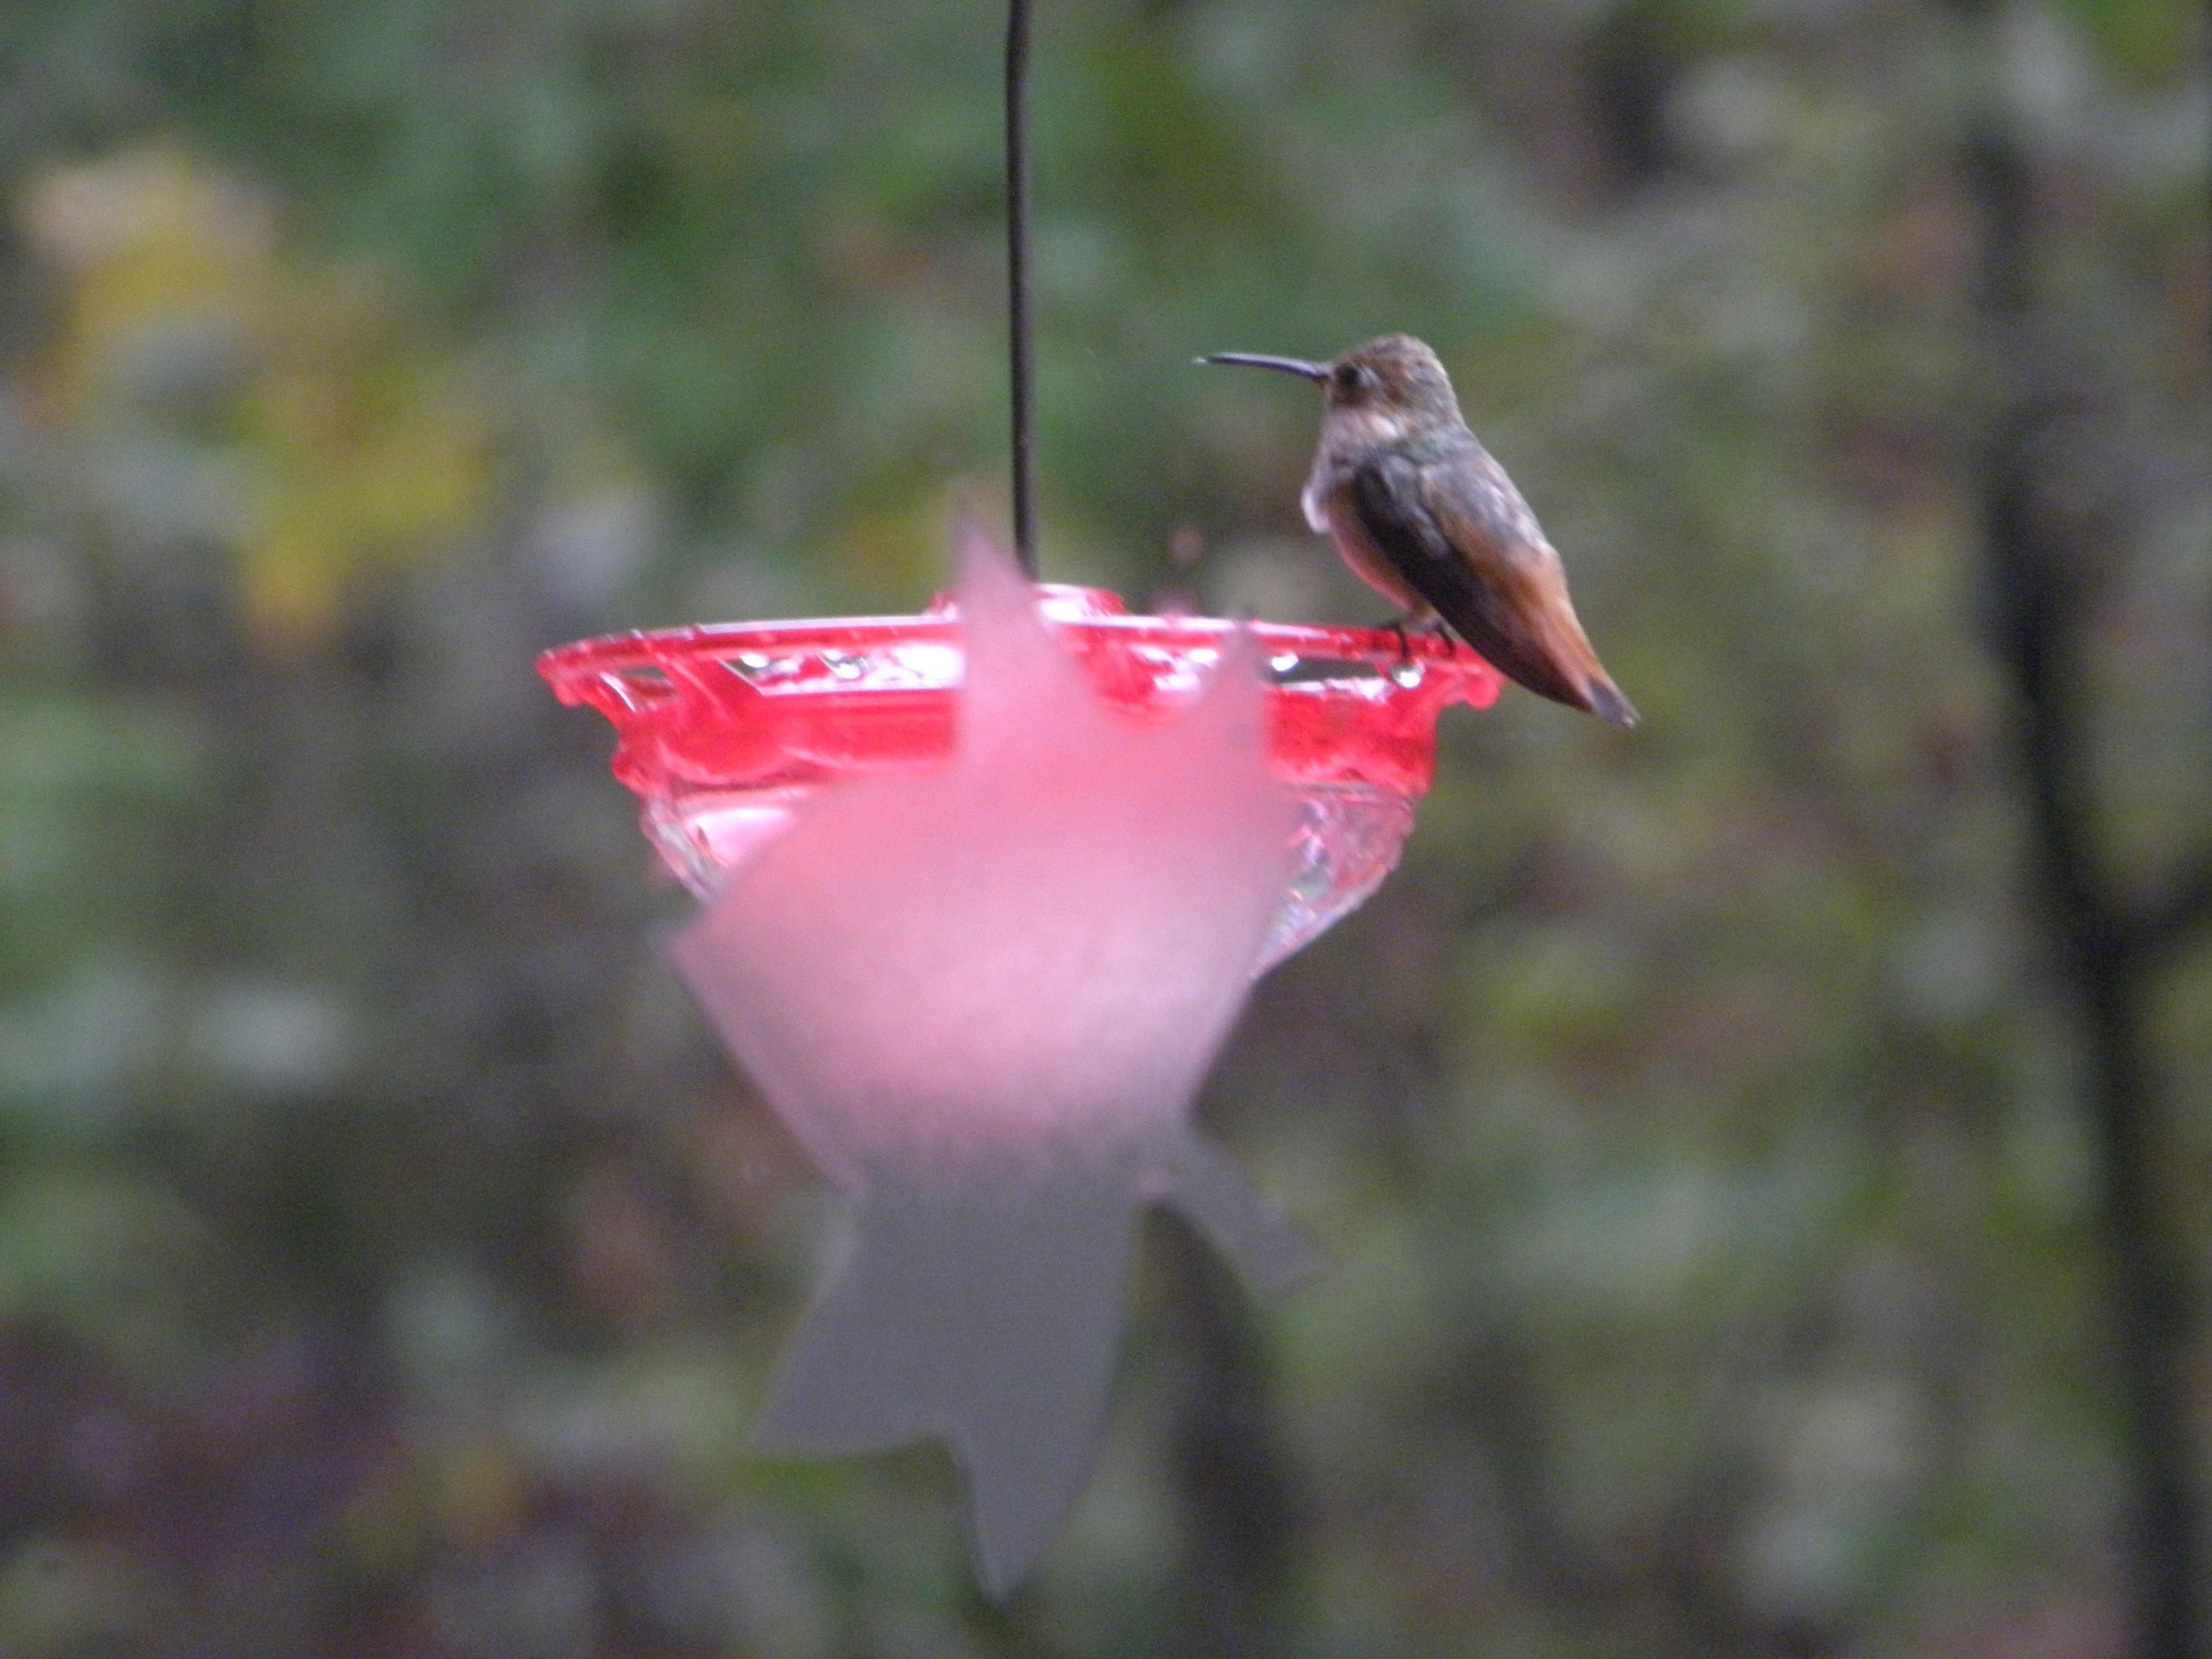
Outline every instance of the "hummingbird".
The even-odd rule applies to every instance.
[[[1324,391],[1325,412],[1316,457],[1300,501],[1309,525],[1330,537],[1353,574],[1402,607],[1399,627],[1437,623],[1463,639],[1503,674],[1535,693],[1630,729],[1639,717],[1601,666],[1572,609],[1562,562],[1516,486],[1468,429],[1442,362],[1429,345],[1407,334],[1389,334],[1322,362],[1243,353],[1210,354],[1199,362],[1276,369],[1314,380]]]

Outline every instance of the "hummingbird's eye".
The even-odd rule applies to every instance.
[[[1373,373],[1362,365],[1345,362],[1335,369],[1332,377],[1338,390],[1349,392],[1371,386],[1374,383]]]

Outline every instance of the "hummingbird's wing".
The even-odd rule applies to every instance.
[[[1363,533],[1409,586],[1458,634],[1502,672],[1533,691],[1625,727],[1636,724],[1637,715],[1603,670],[1573,613],[1562,565],[1519,493],[1493,459],[1469,437],[1446,455],[1419,460],[1397,451],[1378,451],[1352,469],[1347,496]]]

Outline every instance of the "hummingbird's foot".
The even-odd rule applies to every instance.
[[[1395,619],[1388,625],[1389,631],[1395,635],[1398,646],[1398,663],[1401,666],[1410,662],[1412,656],[1410,638],[1403,619]]]

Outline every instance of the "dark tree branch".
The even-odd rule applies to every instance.
[[[2183,874],[2163,897],[2147,903],[2131,922],[2128,938],[2131,951],[2148,965],[2153,964],[2199,929],[2212,923],[2212,854],[2208,854]]]
[[[2083,564],[2038,496],[2046,465],[2064,432],[2035,331],[2029,162],[2015,136],[1993,122],[1971,144],[1966,161],[1982,233],[1983,368],[1995,392],[1995,410],[1980,467],[1981,513],[1992,601],[1993,644],[2014,689],[2014,741],[2027,799],[2033,881],[2062,988],[2079,1021],[2087,1059],[2118,1373],[2125,1420],[2130,1491],[2127,1552],[2132,1571],[2134,1650],[2138,1659],[2191,1659],[2200,1652],[2199,1525],[2187,1412],[2190,1310],[2183,1260],[2157,1199],[2154,1087],[2145,1051],[2142,1012],[2148,948],[2212,902],[2189,883],[2148,920],[2128,915],[2098,869],[2082,759],[2082,686],[2079,664],[2088,609],[2070,572]]]
[[[1296,1523],[1292,1492],[1274,1443],[1276,1432],[1253,1321],[1243,1291],[1209,1244],[1177,1220],[1165,1217],[1156,1235],[1169,1243],[1177,1342],[1187,1370],[1174,1456],[1177,1484],[1188,1518],[1187,1545],[1182,1563],[1181,1630],[1174,1652],[1198,1659],[1263,1659],[1283,1648],[1279,1607],[1289,1571]]]

